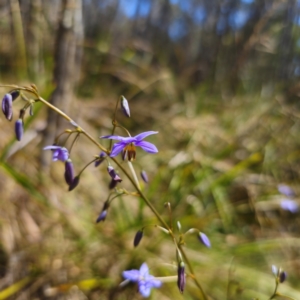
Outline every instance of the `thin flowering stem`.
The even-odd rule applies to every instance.
[[[165,220],[163,219],[152,204],[148,199],[143,193],[139,186],[138,182],[133,178],[115,157],[109,157],[118,167],[125,175],[130,181],[137,192],[159,221],[163,227],[167,229],[171,237],[178,248],[183,257],[184,261],[187,265],[190,272],[190,276],[193,280],[199,289],[201,293],[201,299],[208,300],[202,288],[200,283],[197,279],[194,272],[191,264],[186,254],[181,245],[177,240],[172,230]],[[41,97],[39,95],[35,86],[25,87],[14,85],[0,85],[0,87],[5,87],[27,92],[32,94],[36,96],[35,102],[40,102],[57,113],[72,124],[76,129],[79,134],[81,133],[84,135],[95,145],[102,151],[109,155],[110,151],[105,148],[87,132],[75,122],[75,121],[62,111]],[[113,133],[117,125],[115,119],[113,121]],[[115,109],[117,110],[118,105]]]

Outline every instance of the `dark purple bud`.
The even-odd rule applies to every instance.
[[[112,179],[109,185],[109,189],[111,189],[111,190],[115,188],[117,185],[118,181],[116,181]]]
[[[136,234],[134,240],[134,247],[137,247],[139,244],[143,236],[143,230],[139,230]]]
[[[127,99],[123,96],[121,96],[121,107],[123,112],[125,116],[130,117],[130,112],[129,105]]]
[[[284,271],[280,271],[279,278],[279,282],[282,283],[286,280],[287,276],[287,273]]]
[[[118,175],[112,166],[108,166],[107,169],[108,172],[112,179],[117,182],[121,182],[122,180]]]
[[[103,206],[102,210],[98,217],[96,221],[96,223],[98,223],[105,220],[106,218],[109,206],[109,202],[107,201],[106,201]]]
[[[99,157],[95,162],[95,167],[97,167],[103,162],[105,157],[106,157],[106,153],[102,151],[99,156]]]
[[[73,182],[74,178],[74,167],[72,162],[71,159],[67,159],[69,160],[66,160],[65,165],[65,175],[64,173],[65,179],[66,181],[69,186],[71,186]]]
[[[209,248],[211,247],[211,244],[209,239],[204,233],[200,232],[199,233],[198,237],[201,243],[205,246]]]
[[[69,191],[71,191],[76,188],[79,183],[80,179],[80,176],[76,176],[73,180],[71,184],[69,186]]]
[[[12,97],[12,101],[13,101],[19,97],[20,93],[20,91],[18,90],[13,90],[15,91],[11,91],[10,93]]]
[[[18,119],[15,123],[15,134],[18,141],[21,141],[23,134],[24,129],[23,125],[23,121],[22,119]]]
[[[181,261],[178,265],[178,275],[177,284],[180,292],[183,293],[185,286],[186,282],[185,273],[185,266],[184,262]]]
[[[145,183],[148,183],[149,182],[147,173],[145,172],[147,171],[142,170],[140,176],[141,174],[141,177]]]
[[[12,96],[11,94],[5,94],[2,100],[2,109],[3,113],[5,116],[7,120],[11,121],[13,116],[12,101],[13,101]]]
[[[98,223],[102,221],[105,221],[107,214],[107,210],[103,210],[98,217],[96,221],[96,223]]]

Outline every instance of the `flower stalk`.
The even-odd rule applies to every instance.
[[[180,252],[184,261],[187,266],[189,270],[189,277],[193,280],[200,291],[201,295],[201,299],[206,300],[208,299],[202,288],[200,283],[196,277],[192,266],[183,248],[183,245],[176,238],[171,227],[167,223],[161,216],[146,196],[145,196],[140,187],[136,175],[134,177],[135,171],[131,176],[121,163],[114,157],[109,157],[118,167],[125,175],[129,180],[135,189],[137,193],[144,202],[149,208],[156,217],[163,227],[168,231],[171,238],[174,242],[177,248]],[[24,87],[15,85],[0,85],[0,87],[4,87],[9,88],[20,91],[21,96],[23,92],[33,94],[35,99],[33,102],[40,102],[46,106],[54,111],[69,122],[76,130],[78,134],[82,134],[102,151],[109,155],[111,151],[107,149],[101,144],[96,140],[70,117],[65,113],[61,110],[50,103],[41,97],[39,95],[35,86]],[[138,143],[135,145],[143,147],[149,146],[150,142],[145,142],[141,140],[136,140],[139,135],[132,138],[134,143]],[[116,122],[115,117],[118,105],[120,100],[119,98],[114,114],[112,135],[113,135],[116,127],[118,126]],[[73,176],[72,170],[69,170],[70,165],[68,162],[68,179]],[[156,153],[157,148],[152,148],[152,153]],[[155,132],[149,132],[147,135],[157,133]],[[106,215],[99,220],[100,221],[105,219]],[[105,137],[112,139],[112,136]],[[30,103],[31,106],[35,103]],[[151,153],[150,151],[144,150],[146,151]],[[142,138],[146,137],[144,135]],[[129,164],[130,167],[130,161]]]

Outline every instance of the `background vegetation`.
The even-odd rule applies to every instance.
[[[147,130],[158,130],[160,134],[150,139],[159,149],[158,156],[137,152],[136,169],[148,171],[151,183],[143,188],[160,213],[169,219],[164,203],[171,202],[174,221],[180,221],[184,231],[192,227],[198,228],[210,237],[213,248],[205,249],[194,236],[187,237],[187,251],[205,291],[211,299],[270,299],[275,285],[270,265],[281,266],[288,274],[288,281],[279,287],[279,292],[300,300],[300,254],[299,213],[282,209],[281,204],[285,197],[277,189],[279,184],[288,184],[295,192],[294,202],[299,205],[299,129],[300,23],[299,19],[300,5],[298,0],[127,0],[5,0],[0,2],[0,83],[25,84],[35,83],[41,94],[68,113],[95,137],[109,133],[113,109],[119,96],[123,95],[129,100],[132,118],[128,120],[120,114],[117,118],[134,134]],[[95,221],[109,193],[106,169],[90,166],[81,178],[80,186],[68,193],[63,177],[63,164],[51,162],[49,154],[41,151],[44,145],[52,144],[54,136],[66,125],[41,106],[36,106],[34,116],[26,119],[26,130],[22,142],[15,141],[13,125],[1,117],[0,212],[0,299],[140,299],[135,286],[119,287],[122,271],[139,267],[145,260],[155,276],[176,276],[175,248],[161,231],[148,228],[139,247],[133,250],[133,236],[143,225],[157,223],[153,215],[136,198],[124,197],[113,202],[105,222],[96,225]],[[197,288],[189,279],[184,294],[180,295],[175,282],[165,283],[161,289],[152,292],[152,299],[199,299]],[[99,150],[81,138],[72,151],[72,159],[78,172]],[[22,104],[16,102],[15,115]],[[124,186],[130,190],[130,185],[125,181]],[[1,96],[8,91],[1,89]]]

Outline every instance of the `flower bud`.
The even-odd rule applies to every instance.
[[[12,102],[13,100],[12,95],[8,93],[9,94],[5,94],[2,100],[2,109],[3,113],[5,116],[7,120],[11,121],[13,116]]]
[[[209,239],[204,233],[200,232],[199,231],[198,237],[201,243],[208,248],[212,247],[211,246],[210,240]]]
[[[18,90],[13,90],[15,91],[11,91],[10,94],[12,97],[12,101],[13,101],[19,97],[20,93],[20,91]]]
[[[108,172],[112,179],[117,182],[121,182],[122,180],[118,175],[112,166],[108,166],[107,169]]]
[[[96,221],[96,223],[98,223],[102,221],[105,221],[107,214],[107,210],[103,210],[99,215]]]
[[[106,153],[102,151],[99,156],[99,157],[95,162],[95,167],[97,167],[104,161],[104,157],[106,157]]]
[[[112,179],[111,178],[111,182],[109,184],[109,188],[110,190],[114,189],[117,185],[118,182]]]
[[[123,112],[125,116],[130,117],[130,112],[129,105],[127,99],[123,96],[121,96],[121,107]]]
[[[274,265],[272,265],[272,273],[273,273],[276,278],[278,274],[278,268]]]
[[[178,265],[178,272],[177,285],[178,287],[180,292],[183,293],[185,286],[186,282],[185,273],[185,265],[183,261],[181,261]]]
[[[282,283],[286,280],[287,276],[287,273],[286,272],[281,270],[279,274],[279,277],[278,278],[280,283]]]
[[[142,170],[140,174],[141,176],[141,177],[145,183],[148,183],[149,182],[147,173],[145,172],[147,171]]]
[[[143,230],[139,230],[136,234],[134,240],[134,247],[137,247],[139,244],[143,236]]]
[[[21,141],[23,134],[24,129],[23,125],[23,121],[22,119],[18,119],[15,123],[15,134],[18,141]]]
[[[66,182],[69,186],[71,186],[73,182],[74,178],[74,167],[72,162],[71,159],[67,159],[65,163],[65,174],[64,174]]]
[[[80,176],[76,176],[73,180],[71,184],[69,186],[69,191],[71,191],[76,188],[79,183],[80,179]]]
[[[106,201],[103,206],[102,210],[98,217],[96,221],[96,223],[98,223],[102,221],[105,221],[107,214],[109,206],[109,202],[107,201]]]

